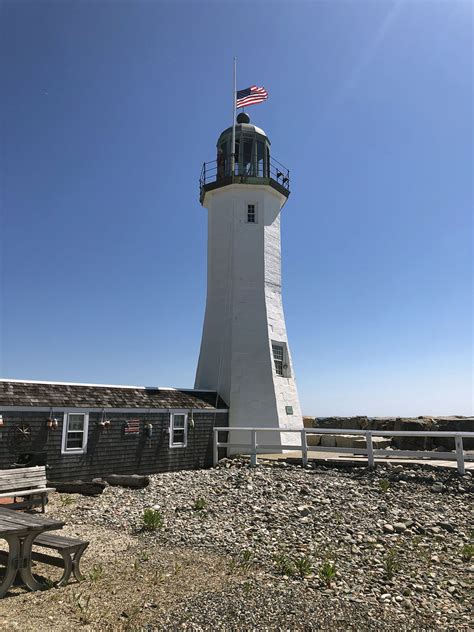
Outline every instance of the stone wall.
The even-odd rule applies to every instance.
[[[431,417],[423,416],[415,418],[353,416],[355,417],[304,417],[305,427],[344,429],[349,431],[353,429],[377,430],[436,431],[453,431],[474,432],[474,417],[449,416],[443,417]],[[454,439],[442,437],[393,437],[392,446],[399,449],[427,450],[436,449],[442,452],[441,448],[448,450],[454,450]],[[463,442],[465,450],[474,450],[474,439],[463,438]]]

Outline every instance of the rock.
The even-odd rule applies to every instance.
[[[454,527],[451,523],[447,522],[438,522],[437,525],[446,531],[450,532],[454,532],[455,528]]]
[[[435,482],[431,487],[431,491],[434,493],[442,493],[444,490],[445,492],[445,485],[440,482]]]
[[[134,488],[143,488],[148,486],[150,481],[148,476],[139,475],[135,474],[131,475],[123,475],[112,474],[103,478],[110,484],[108,485],[117,486],[127,487]]]
[[[340,447],[361,449],[365,449],[367,447],[366,440],[365,436],[349,435],[336,435],[336,446]],[[374,449],[384,449],[388,448],[391,444],[391,437],[373,437],[372,441]]]
[[[332,435],[325,434],[321,435],[320,445],[324,447],[335,447],[336,445],[336,437],[333,435]]]
[[[393,445],[400,450],[430,450],[433,446],[433,439],[420,436],[400,436],[393,438]],[[417,431],[428,432],[433,426],[433,422],[431,418],[423,418],[419,419],[407,418],[397,418],[395,425],[395,430],[408,431]]]
[[[298,511],[300,516],[303,517],[308,516],[310,513],[310,508],[307,506],[306,506],[303,505],[298,507]]]
[[[60,493],[75,493],[87,496],[96,496],[102,494],[106,486],[105,482],[100,482],[96,479],[95,481],[83,481],[79,480],[66,482],[56,482],[48,481],[48,486],[53,487]]]
[[[459,495],[457,487],[460,481],[467,489],[473,478],[462,479],[453,472],[409,465],[395,466],[384,477],[404,475],[405,484],[393,483],[388,494],[379,493],[380,473],[339,463],[335,466],[315,464],[310,471],[290,464],[262,465],[252,469],[242,458],[210,470],[169,472],[150,476],[150,485],[144,490],[108,486],[96,499],[76,499],[70,506],[56,494],[51,494],[52,517],[64,520],[75,536],[91,539],[92,561],[103,563],[102,552],[107,546],[111,555],[123,557],[132,568],[138,551],[120,545],[132,540],[139,550],[159,551],[160,559],[171,556],[163,565],[164,583],[151,588],[139,578],[152,570],[152,563],[141,563],[136,577],[141,603],[158,603],[159,609],[146,610],[157,629],[179,630],[184,620],[197,630],[232,629],[238,619],[240,629],[299,629],[301,621],[319,622],[321,629],[339,629],[343,620],[347,629],[370,630],[436,629],[441,631],[468,630],[469,579],[473,578],[473,561],[462,561],[461,552],[469,537],[468,526],[472,510],[467,494]],[[197,582],[182,602],[182,612],[163,611],[161,595],[169,591],[168,572],[174,577],[174,559],[183,560],[182,555],[190,564],[184,563],[183,584]],[[233,591],[221,590],[216,580],[223,570],[220,565],[226,558],[240,564],[246,554],[252,559],[251,568],[232,577]],[[144,508],[154,507],[162,514],[165,526],[154,534],[138,535],[143,524]],[[337,574],[327,594],[319,573],[326,556],[335,561]],[[304,579],[288,573],[292,560],[311,557],[312,573]],[[393,548],[401,564],[390,581],[385,574],[387,557]],[[194,573],[199,564],[209,568],[209,585],[202,586],[199,572]],[[276,559],[290,560],[290,565],[282,568],[287,580],[276,570]],[[444,486],[442,496],[430,494],[433,482]],[[201,511],[193,510],[196,500],[203,498],[206,505]],[[39,593],[31,599],[45,599],[48,593]],[[408,538],[406,529],[412,529],[416,536]],[[116,622],[125,605],[116,609]],[[213,557],[221,561],[214,569]],[[221,618],[216,626],[216,611]]]
[[[310,446],[316,446],[320,445],[321,441],[321,435],[310,433],[306,435],[307,445]]]

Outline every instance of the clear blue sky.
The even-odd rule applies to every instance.
[[[198,179],[202,161],[214,159],[216,138],[231,122],[232,57],[238,56],[238,89],[256,83],[269,89],[268,102],[248,109],[253,121],[270,135],[274,156],[292,170],[292,192],[282,218],[284,304],[290,341],[303,410],[307,414],[466,414],[472,411],[472,218],[473,7],[471,1],[186,2],[36,2],[1,1],[0,23],[1,83],[1,371],[2,377],[106,383],[192,387],[198,355],[206,292],[206,212],[198,202]]]

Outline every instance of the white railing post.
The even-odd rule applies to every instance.
[[[370,468],[374,468],[375,466],[374,453],[373,448],[372,433],[370,432],[366,432],[365,436],[366,436],[367,455],[368,461],[368,467]]]
[[[250,465],[254,468],[257,464],[257,433],[256,429],[252,429],[251,432],[251,454]]]
[[[459,475],[464,475],[465,473],[464,455],[463,446],[463,441],[462,436],[456,435],[455,438],[456,457],[457,461],[457,467]]]
[[[306,467],[308,460],[307,439],[306,433],[304,429],[302,430],[301,431],[301,439],[302,459],[302,463],[303,467]]]
[[[329,429],[322,428],[314,430],[321,435],[328,434],[332,435],[352,434],[366,439],[366,449],[343,447],[326,448],[322,447],[312,449],[316,451],[325,451],[344,454],[348,453],[359,454],[366,454],[369,468],[375,468],[375,451],[380,456],[419,458],[444,459],[457,462],[457,470],[461,476],[466,474],[466,461],[472,461],[471,453],[466,453],[463,444],[463,437],[474,438],[474,432],[464,432],[430,431],[421,432],[403,431],[383,431],[355,429]],[[255,467],[258,462],[258,448],[257,433],[261,432],[266,436],[265,432],[300,433],[302,461],[303,466],[307,465],[309,458],[308,436],[312,431],[308,429],[282,429],[250,427],[238,427],[234,428],[222,427],[213,428],[212,462],[214,467],[218,466],[219,454],[219,446],[244,449],[238,454],[250,454],[250,466]],[[455,452],[435,453],[431,451],[407,450],[403,449],[392,451],[374,448],[374,435],[388,437],[400,436],[401,437],[414,436],[455,437]],[[250,432],[250,441],[239,443],[232,443],[230,439],[232,433]],[[266,450],[274,447],[277,452],[283,443],[274,446],[263,441],[262,444]],[[226,432],[227,440],[221,443],[218,436],[220,432]]]
[[[214,430],[213,453],[213,467],[216,467],[218,463],[218,435],[219,431],[215,429]]]

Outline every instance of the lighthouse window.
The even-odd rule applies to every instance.
[[[280,376],[284,375],[283,369],[284,359],[284,346],[276,344],[272,344],[273,355],[276,374]]]
[[[253,144],[252,140],[244,140],[243,163],[244,175],[252,175],[251,163],[252,159],[252,148]]]
[[[176,413],[170,415],[170,447],[186,447],[187,441],[187,413]]]
[[[255,204],[249,204],[247,207],[247,222],[250,223],[257,223],[256,210],[256,208]]]
[[[236,139],[235,146],[235,172],[236,174],[240,173],[239,165],[240,157],[240,141]]]
[[[259,141],[258,140],[256,144],[257,146],[257,174],[255,174],[259,177],[263,177],[264,175],[264,146],[263,142]]]

